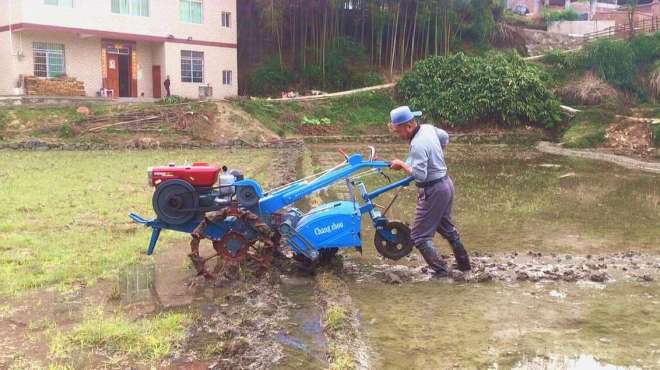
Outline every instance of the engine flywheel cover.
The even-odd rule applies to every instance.
[[[152,204],[155,212],[160,220],[166,223],[174,225],[181,225],[191,220],[197,212],[199,199],[195,188],[188,182],[178,179],[174,179],[165,182],[159,185],[154,193],[152,200]]]

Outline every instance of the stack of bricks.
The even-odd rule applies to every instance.
[[[51,79],[47,79],[30,76],[26,76],[24,79],[24,84],[27,95],[50,96],[85,96],[84,83],[73,78],[65,77],[60,77]]]

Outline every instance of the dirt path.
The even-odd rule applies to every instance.
[[[215,118],[213,134],[209,139],[216,141],[233,140],[238,138],[251,143],[272,141],[281,139],[278,135],[262,125],[260,122],[241,109],[237,108],[228,102],[217,102],[218,113]]]
[[[634,169],[654,173],[660,173],[660,162],[647,162],[619,155],[601,152],[594,150],[580,150],[563,148],[557,144],[541,141],[536,146],[537,150],[546,153],[567,156],[572,156],[610,162],[630,169]]]

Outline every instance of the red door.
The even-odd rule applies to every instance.
[[[153,90],[153,97],[156,98],[161,98],[161,77],[160,66],[153,66],[152,68]]]
[[[119,97],[119,59],[117,54],[107,54],[107,89],[113,90],[113,97]]]

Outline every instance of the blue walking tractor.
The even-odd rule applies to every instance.
[[[189,256],[198,274],[212,279],[219,270],[209,270],[206,266],[208,261],[215,258],[224,266],[239,263],[248,259],[257,262],[261,268],[268,268],[274,254],[282,248],[289,247],[295,259],[314,262],[332,256],[340,249],[354,248],[361,252],[361,222],[363,214],[368,214],[375,229],[374,246],[383,257],[396,260],[408,255],[412,249],[409,226],[401,222],[387,220],[386,215],[402,188],[410,184],[413,178],[408,177],[392,182],[382,170],[389,167],[389,162],[375,159],[375,149],[369,146],[369,159],[358,153],[348,155],[341,151],[344,160],[332,168],[265,192],[257,181],[244,177],[240,171],[199,163],[183,166],[170,166],[148,168],[149,183],[155,187],[152,202],[157,218],[148,220],[132,212],[130,219],[153,229],[147,252],[148,256],[152,254],[162,230],[171,230],[191,234],[191,252]],[[332,201],[313,208],[305,213],[293,206],[299,201],[340,181],[345,182],[352,199]],[[372,174],[381,175],[388,179],[388,185],[369,192],[362,179]],[[373,201],[376,197],[395,189],[396,193],[387,207],[378,206]],[[215,253],[204,257],[200,255],[199,244],[202,239],[210,239]]]

